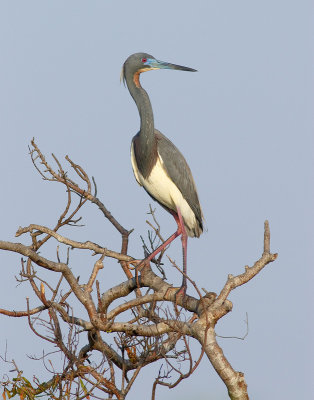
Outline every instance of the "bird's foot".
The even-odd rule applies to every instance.
[[[180,301],[183,306],[185,305],[186,289],[187,289],[185,285],[182,285],[176,293],[175,296],[175,308],[177,315],[179,314],[177,306],[178,306],[178,301]],[[182,302],[181,300],[182,298]]]
[[[146,259],[136,260],[135,269],[138,272],[140,272],[144,267],[149,265],[150,261],[149,259],[145,258]]]
[[[136,282],[138,287],[140,287],[138,276],[139,272],[141,272],[143,268],[149,266],[149,260],[145,259],[139,260],[133,260],[132,262],[134,265]]]
[[[126,265],[128,269],[132,271],[133,270],[135,270],[137,266],[140,262],[142,260],[133,260],[129,262],[126,262]]]

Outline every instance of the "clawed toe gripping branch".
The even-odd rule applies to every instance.
[[[44,180],[62,183],[66,190],[66,205],[54,226],[49,228],[38,224],[18,228],[16,236],[24,239],[27,234],[30,239],[30,245],[17,242],[0,241],[0,249],[18,254],[22,257],[18,280],[21,285],[30,284],[24,310],[16,311],[13,303],[12,310],[0,309],[2,316],[26,318],[26,322],[42,344],[43,353],[35,358],[42,360],[48,378],[43,382],[39,381],[34,371],[32,380],[26,378],[23,372],[7,354],[2,355],[0,361],[12,371],[2,378],[4,399],[18,393],[21,398],[32,399],[45,395],[54,398],[88,399],[94,396],[111,399],[125,399],[143,368],[156,362],[157,377],[152,384],[152,400],[158,397],[158,384],[173,388],[193,373],[205,355],[226,386],[230,399],[249,399],[243,373],[233,369],[216,340],[215,328],[217,321],[231,311],[232,304],[228,297],[232,290],[249,282],[268,264],[275,260],[278,255],[270,253],[270,238],[269,223],[265,221],[263,253],[253,266],[246,266],[243,273],[236,276],[229,275],[225,284],[219,294],[208,293],[203,296],[195,283],[186,277],[195,288],[196,298],[187,294],[184,298],[176,295],[178,289],[164,280],[167,266],[155,273],[148,262],[140,271],[128,267],[139,263],[128,252],[130,230],[125,229],[106,208],[96,196],[97,190],[95,181],[90,179],[84,170],[67,156],[66,160],[74,173],[74,178],[70,177],[55,156],[56,169],[51,167],[33,140],[30,149],[32,162]],[[61,233],[63,226],[80,226],[81,218],[77,215],[87,201],[96,204],[105,218],[121,236],[121,250],[112,250],[90,241],[76,241]],[[85,267],[91,272],[85,283],[79,280],[80,271],[71,262],[70,252],[63,262],[59,251],[62,247],[76,252],[87,251],[98,258]],[[110,268],[117,268],[108,262],[112,259],[118,260],[126,279],[113,287],[110,283]],[[56,242],[56,256],[51,258],[45,255],[47,242]],[[193,352],[189,343],[193,340],[199,341],[199,355]],[[176,313],[176,303],[181,311]]]

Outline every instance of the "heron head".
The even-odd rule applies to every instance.
[[[196,70],[191,68],[170,63],[158,60],[151,55],[146,53],[135,53],[128,57],[123,66],[121,74],[121,79],[125,82],[127,78],[126,76],[129,72],[133,76],[138,75],[143,72],[151,70],[162,69],[170,69],[186,71],[196,72]]]

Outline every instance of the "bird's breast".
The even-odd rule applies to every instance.
[[[166,171],[159,154],[158,155],[156,162],[147,178],[144,178],[138,169],[134,149],[132,143],[131,150],[131,160],[134,174],[138,183],[145,188],[148,193],[157,201],[162,205],[171,210],[177,212],[177,208],[179,208],[186,226],[191,230],[197,222],[194,214],[181,192],[170,178]]]

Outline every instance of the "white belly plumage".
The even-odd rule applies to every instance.
[[[146,179],[143,177],[138,169],[134,153],[133,144],[132,142],[131,151],[131,160],[134,174],[137,181],[143,187],[150,193],[152,197],[168,208],[177,212],[177,208],[179,208],[188,232],[192,230],[197,224],[195,216],[192,210],[185,199],[183,198],[182,194],[175,184],[172,181],[168,175],[164,167],[161,159],[159,155],[157,161],[150,174]]]

